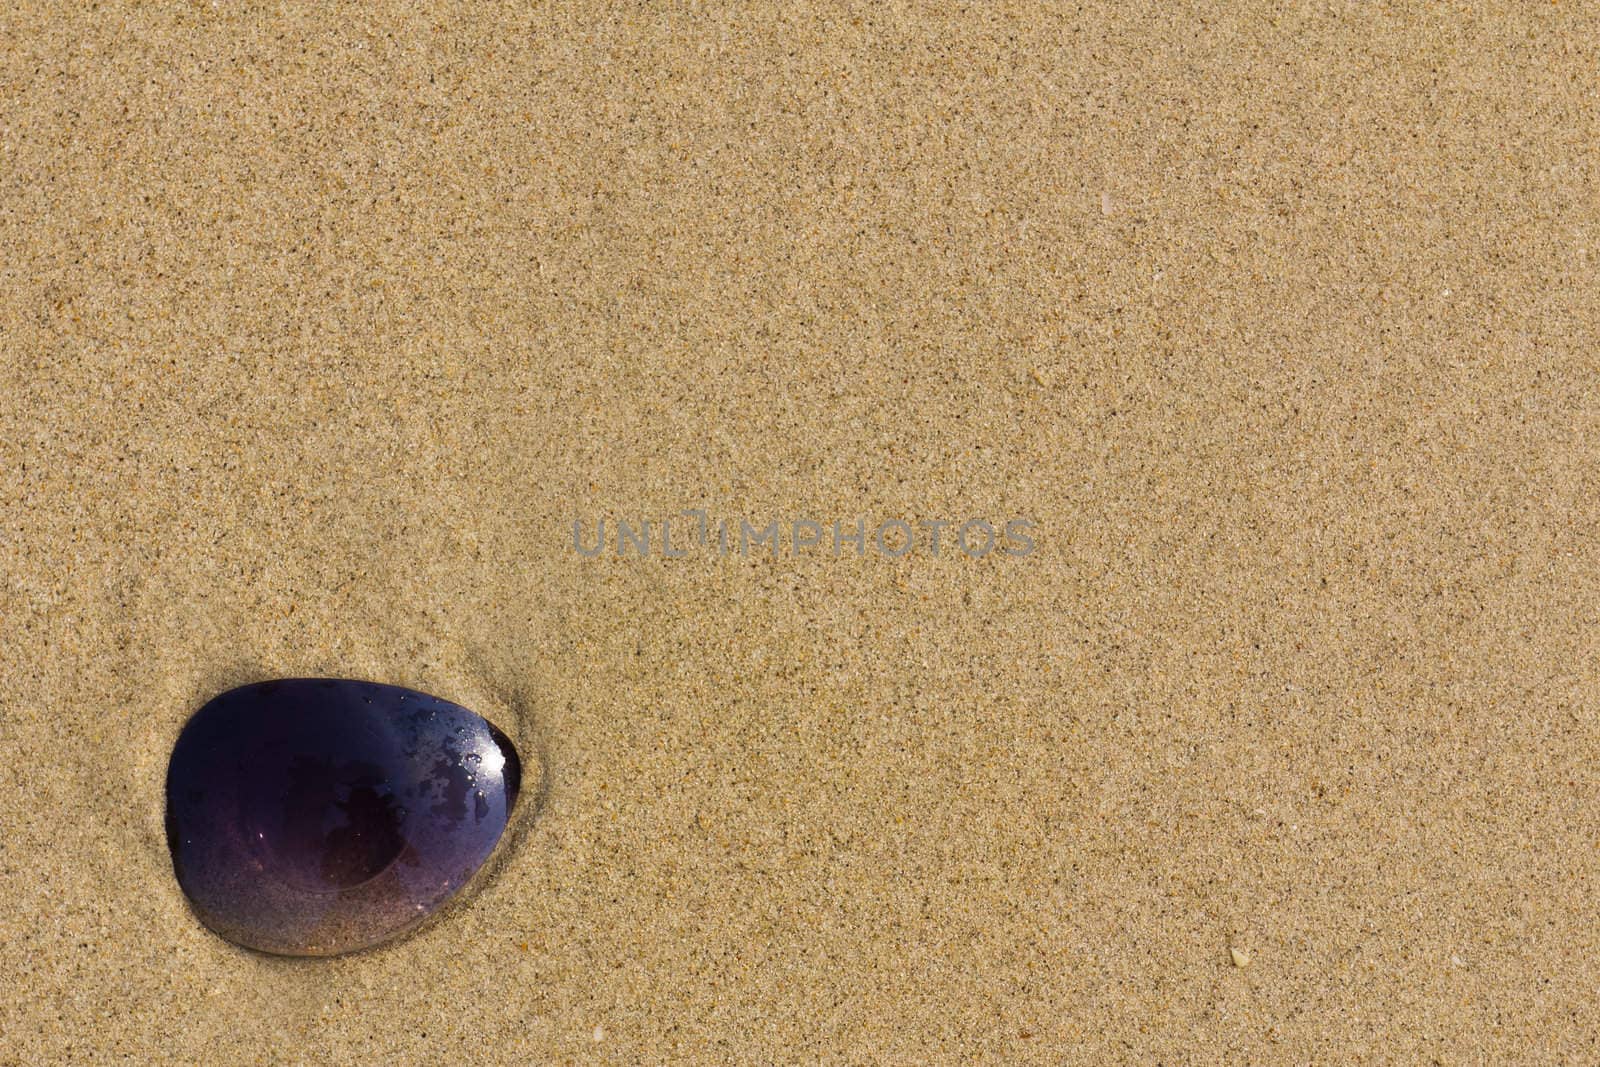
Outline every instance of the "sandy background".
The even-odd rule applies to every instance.
[[[1593,1063],[1600,1059],[1600,117],[1600,20],[1591,6],[1314,3],[1280,5],[522,5],[466,10],[69,5],[0,15],[0,745],[0,1063],[662,1062]],[[332,963],[273,960],[233,949],[193,921],[172,878],[161,822],[164,761],[183,718],[226,685],[294,674],[354,675],[418,687],[483,711],[546,760],[548,798],[481,891],[423,935]],[[570,545],[574,518],[658,519],[695,506],[729,517],[1036,519],[1032,557],[581,559]]]

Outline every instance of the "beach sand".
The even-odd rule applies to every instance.
[[[1600,18],[1579,4],[1409,7],[1336,1],[1283,5],[597,5],[14,8],[0,16],[0,746],[0,1063],[1591,1063],[1600,1058],[1600,168]],[[174,880],[162,826],[165,761],[184,718],[231,684],[303,674],[371,678],[461,701],[507,728],[542,783],[481,883],[433,925],[387,948],[325,962],[269,958],[232,947],[196,922]],[[733,526],[813,518],[830,536],[813,549],[678,541],[683,556],[577,552],[599,521],[659,524],[694,508]],[[949,537],[968,521],[1031,521],[1032,552],[966,554]],[[919,539],[900,557],[879,550],[870,533],[897,518]],[[950,522],[936,556],[920,523]],[[830,544],[864,520],[868,542]]]

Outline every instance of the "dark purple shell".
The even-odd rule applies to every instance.
[[[290,679],[243,686],[212,699],[189,720],[177,740],[168,769],[166,826],[177,880],[203,923],[229,941],[272,954],[323,957],[364,948],[400,935],[429,917],[481,868],[503,834],[520,785],[520,761],[510,741],[486,720],[461,706],[410,689],[350,680]]]

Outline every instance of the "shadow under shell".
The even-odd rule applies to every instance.
[[[259,951],[293,956],[326,956],[360,949],[397,937],[426,919],[470,879],[492,852],[506,826],[520,786],[521,764],[510,741],[482,717],[458,705],[406,688],[351,680],[291,679],[247,685],[216,696],[193,716],[178,737],[168,768],[166,826],[177,880],[204,924],[226,939]]]

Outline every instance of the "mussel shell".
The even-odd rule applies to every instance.
[[[469,880],[494,850],[508,823],[521,781],[521,761],[508,738],[478,714],[456,704],[399,686],[340,679],[287,679],[242,686],[211,699],[184,725],[168,768],[166,826],[177,880],[201,922],[229,941],[270,954],[324,956],[361,949],[397,937],[426,920]]]

